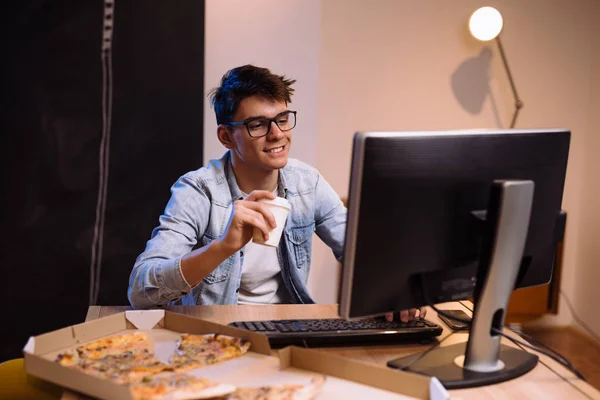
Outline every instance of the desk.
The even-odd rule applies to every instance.
[[[523,376],[503,383],[478,388],[453,390],[449,392],[453,399],[480,399],[484,398],[505,399],[600,399],[600,392],[585,382],[579,379],[567,369],[548,357],[538,354],[541,360],[534,369]],[[180,313],[218,323],[227,324],[234,321],[315,318],[337,318],[337,304],[315,304],[313,305],[234,305],[210,306],[177,306],[167,307],[167,310]],[[336,354],[370,363],[385,365],[388,360],[412,354],[427,349],[428,345],[407,344],[398,346],[377,346],[330,348],[323,348],[322,351]],[[91,306],[86,317],[88,321],[132,309],[125,306]],[[463,342],[469,337],[466,333],[455,333],[443,342],[442,346]],[[451,334],[432,309],[428,309],[427,319],[438,323],[445,328],[439,340]],[[439,305],[439,309],[461,308],[470,315],[471,313],[459,303],[448,303]],[[503,339],[508,344],[512,344],[509,340]]]

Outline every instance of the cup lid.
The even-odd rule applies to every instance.
[[[291,209],[291,205],[288,200],[282,197],[277,197],[273,200],[265,199],[261,199],[260,202],[273,205],[282,207],[287,209]]]

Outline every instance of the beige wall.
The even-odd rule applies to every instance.
[[[578,252],[577,267],[572,273],[576,273],[574,289],[574,294],[570,297],[578,314],[596,333],[600,335],[600,315],[598,308],[600,301],[600,241],[600,113],[600,24],[596,23],[596,28],[593,38],[592,58],[593,56],[591,88],[591,100],[589,104],[589,124],[584,149],[584,174],[580,205],[581,211],[580,231],[579,238],[576,248]],[[595,2],[595,9],[591,13],[595,21],[600,20],[600,2]],[[563,309],[567,312],[567,306],[562,302]]]
[[[322,4],[322,36],[320,54],[317,166],[342,196],[347,193],[352,134],[358,130],[415,130],[508,127],[512,113],[512,93],[495,44],[488,44],[491,54],[491,96],[487,96],[479,112],[471,113],[462,108],[452,89],[452,77],[459,66],[477,64],[484,44],[469,37],[467,23],[470,13],[482,4],[478,1],[431,1],[423,2],[388,0],[324,0]],[[563,207],[569,212],[563,288],[573,298],[587,278],[598,277],[587,263],[600,258],[591,254],[591,242],[585,265],[578,262],[577,242],[581,234],[582,197],[591,198],[584,158],[592,136],[590,102],[592,77],[590,53],[597,36],[593,36],[593,11],[597,11],[597,2],[581,0],[506,0],[488,2],[503,14],[505,22],[502,40],[519,93],[525,104],[516,127],[569,127],[573,134]],[[313,290],[320,301],[336,301],[338,268],[329,251],[318,243],[314,252]],[[467,79],[467,93],[474,93],[482,88]],[[558,323],[569,323],[570,317],[563,307]],[[585,208],[593,212],[593,204]],[[588,283],[590,294],[594,284]],[[578,307],[584,303],[578,299]]]

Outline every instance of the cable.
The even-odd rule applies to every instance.
[[[472,309],[462,301],[460,299],[458,302],[469,311],[472,313],[474,313],[473,309]]]
[[[563,356],[557,351],[553,349],[549,346],[537,339],[523,332],[521,332],[508,326],[503,327],[507,329],[521,337],[529,342],[542,347],[548,351],[552,352],[554,354],[570,365],[574,365]]]
[[[97,303],[100,285],[100,275],[102,263],[104,231],[107,197],[108,177],[112,112],[112,44],[115,0],[104,0],[104,15],[102,31],[101,59],[102,79],[102,129],[99,153],[99,179],[96,209],[96,218],[94,224],[90,266],[90,285],[89,302],[92,306]]]
[[[568,359],[558,352],[542,342],[525,333],[515,330],[508,326],[504,326],[504,327],[527,341],[536,343],[548,351],[544,351],[540,348],[517,340],[494,328],[491,330],[501,335],[516,343],[518,343],[524,346],[539,352],[548,356],[574,372],[582,380],[587,381],[584,377]],[[473,313],[473,310],[461,301],[458,302],[468,310]]]
[[[566,363],[572,366],[573,364],[565,357],[557,351],[553,349],[548,345],[537,339],[525,333],[512,328],[506,324],[504,327],[505,328],[516,334],[522,338],[537,345],[542,347],[551,352],[561,359]],[[461,305],[471,312],[473,312],[473,310],[469,308],[466,304],[461,301],[458,301]]]
[[[554,354],[565,362],[572,366],[573,364],[565,357],[557,351],[553,349],[549,346],[541,341],[525,333],[512,328],[506,325],[503,327],[516,334],[522,338],[539,346],[541,346]],[[458,301],[461,305],[471,312],[473,312],[473,310],[469,308],[466,304],[461,301]]]
[[[100,223],[100,232],[98,248],[98,258],[95,282],[94,304],[96,303],[99,295],[100,283],[100,275],[102,263],[104,236],[104,226],[106,218],[107,193],[109,172],[110,143],[112,119],[112,51],[106,51],[107,77],[107,102],[106,135],[104,165],[105,176],[104,179],[104,185],[102,193],[102,205]]]
[[[600,341],[600,335],[596,334],[577,314],[574,309],[574,308],[566,294],[561,290],[558,292],[563,296],[568,307],[576,322],[584,328],[590,336],[591,335],[596,341]]]
[[[514,338],[507,334],[496,328],[492,328],[492,332],[502,336],[516,344],[523,346],[545,355],[551,358],[569,369],[579,378],[584,381],[586,381],[585,377],[570,363],[567,361],[566,363],[563,358],[558,357],[551,352],[548,352],[538,347],[532,345],[524,341]]]
[[[407,364],[398,369],[405,371],[408,369],[418,361],[425,357],[425,356],[433,350],[438,347],[447,339],[455,333],[451,332],[448,336],[444,337],[444,338],[428,348],[428,349],[421,353]]]

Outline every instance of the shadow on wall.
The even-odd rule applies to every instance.
[[[489,95],[493,114],[498,128],[502,128],[502,125],[498,110],[497,104],[490,87],[490,69],[492,57],[492,53],[489,47],[484,47],[481,51],[478,56],[463,61],[456,69],[451,76],[451,84],[454,95],[463,109],[471,114],[476,115],[481,114],[486,97]]]

